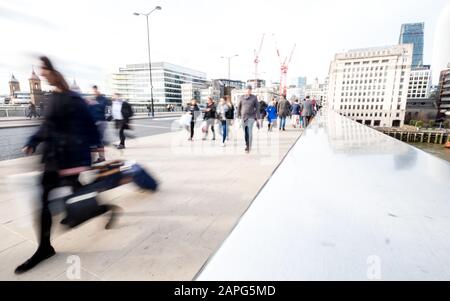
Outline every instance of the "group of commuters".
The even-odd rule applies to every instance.
[[[190,130],[190,135],[188,140],[193,141],[195,125],[197,119],[203,112],[203,121],[202,128],[203,136],[202,140],[207,140],[211,130],[212,135],[212,140],[216,140],[215,124],[217,119],[219,121],[222,138],[221,146],[225,146],[225,142],[229,139],[230,125],[232,125],[235,118],[235,108],[229,97],[221,98],[217,106],[211,97],[208,98],[206,106],[204,110],[200,110],[196,99],[192,99],[190,103],[188,103],[184,111],[191,114],[189,130]]]
[[[278,101],[274,98],[270,104],[266,106],[265,111],[268,122],[268,131],[272,131],[277,122],[280,131],[285,131],[286,127],[287,119],[290,118],[292,126],[295,128],[306,128],[310,122],[312,118],[320,108],[315,100],[311,100],[308,95],[302,102],[298,98],[294,98],[289,102],[283,94]]]
[[[191,115],[189,129],[189,140],[193,142],[196,121],[203,112],[203,122],[201,127],[203,132],[203,140],[207,140],[210,130],[212,134],[212,140],[216,139],[215,125],[217,120],[219,121],[222,138],[221,145],[224,146],[229,137],[230,127],[233,123],[235,119],[239,120],[244,133],[246,147],[245,152],[250,152],[252,145],[252,135],[255,124],[258,129],[263,127],[265,119],[267,119],[268,127],[268,132],[272,131],[278,120],[279,131],[286,131],[286,126],[287,118],[291,118],[291,122],[294,128],[305,128],[308,124],[319,108],[315,100],[311,100],[309,96],[301,102],[297,99],[293,99],[290,103],[283,94],[278,101],[275,97],[268,105],[263,101],[259,101],[256,95],[252,94],[252,86],[247,86],[245,95],[241,96],[236,108],[231,101],[230,97],[221,98],[217,106],[211,97],[208,98],[205,109],[201,110],[197,103],[197,100],[194,99],[186,106],[185,111]]]

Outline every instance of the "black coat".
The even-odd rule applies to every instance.
[[[42,160],[45,166],[45,171],[58,171],[58,170],[91,165],[91,146],[100,144],[100,137],[94,121],[86,103],[77,93],[70,91],[62,93],[52,93],[46,106],[45,117],[43,122],[36,133],[30,137],[26,145],[34,150],[40,143],[44,144]]]
[[[128,103],[129,102],[123,101],[121,109],[121,112],[125,122],[128,123],[129,123],[130,118],[134,115],[131,105]]]
[[[216,114],[216,107],[214,103],[210,103],[212,104],[207,104],[207,105],[206,109],[210,109],[210,111],[205,111],[204,116],[204,120],[213,119],[215,119],[217,117]]]
[[[191,122],[195,122],[196,118],[197,120],[198,115],[200,112],[200,110],[197,104],[193,105],[191,104],[187,104],[185,111],[185,112],[189,112],[192,115]]]

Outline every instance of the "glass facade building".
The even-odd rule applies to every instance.
[[[207,82],[205,73],[180,66],[164,62],[154,62],[152,66],[153,96],[155,106],[163,107],[170,103],[179,107],[182,103],[182,84],[191,83],[201,85]],[[136,104],[143,103],[149,103],[151,99],[149,72],[149,64],[129,64],[124,68],[120,68],[118,73],[113,74],[112,79],[112,87],[114,93],[119,93],[131,102]]]
[[[413,44],[414,46],[413,51],[413,55],[412,68],[422,67],[423,63],[424,36],[424,23],[412,23],[408,24],[402,24],[401,31],[399,39],[399,44]]]

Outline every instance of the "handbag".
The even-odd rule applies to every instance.
[[[207,131],[208,123],[205,119],[202,123],[201,128],[203,133],[206,133]]]
[[[182,115],[179,121],[179,122],[182,127],[185,126],[189,126],[192,119],[192,115],[190,113],[186,113]]]

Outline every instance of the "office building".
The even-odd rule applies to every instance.
[[[190,83],[200,85],[206,83],[206,74],[202,72],[165,62],[156,62],[151,64],[152,70],[153,94],[154,103],[155,107],[165,107],[168,103],[177,106],[182,106],[182,89],[181,85]],[[130,64],[123,68],[120,68],[118,73],[113,74],[112,79],[112,92],[121,94],[123,98],[128,99],[130,103],[146,105],[150,103],[151,99],[149,72],[149,64]]]
[[[444,70],[440,73],[439,90],[439,105],[438,103],[440,117],[441,116],[445,119],[450,119],[450,64],[449,62],[448,68]]]
[[[430,66],[425,66],[417,68],[411,70],[409,83],[408,90],[408,99],[424,99],[428,98],[432,84],[432,80]]]
[[[399,44],[414,44],[413,55],[412,68],[422,67],[423,63],[424,43],[424,23],[412,23],[408,24],[402,24],[401,31],[399,39]]]
[[[328,91],[328,80],[329,82],[328,76],[324,81],[323,83],[320,83],[318,78],[315,78],[314,82],[310,85],[306,85],[305,90],[305,96],[309,96],[311,99],[315,99],[318,103],[322,105],[326,104]]]
[[[411,69],[413,45],[409,44],[374,48],[352,50],[344,53],[336,54],[334,59],[331,63],[329,73],[328,100],[328,107],[333,110],[358,122],[371,126],[398,127],[404,124],[406,105]]]

